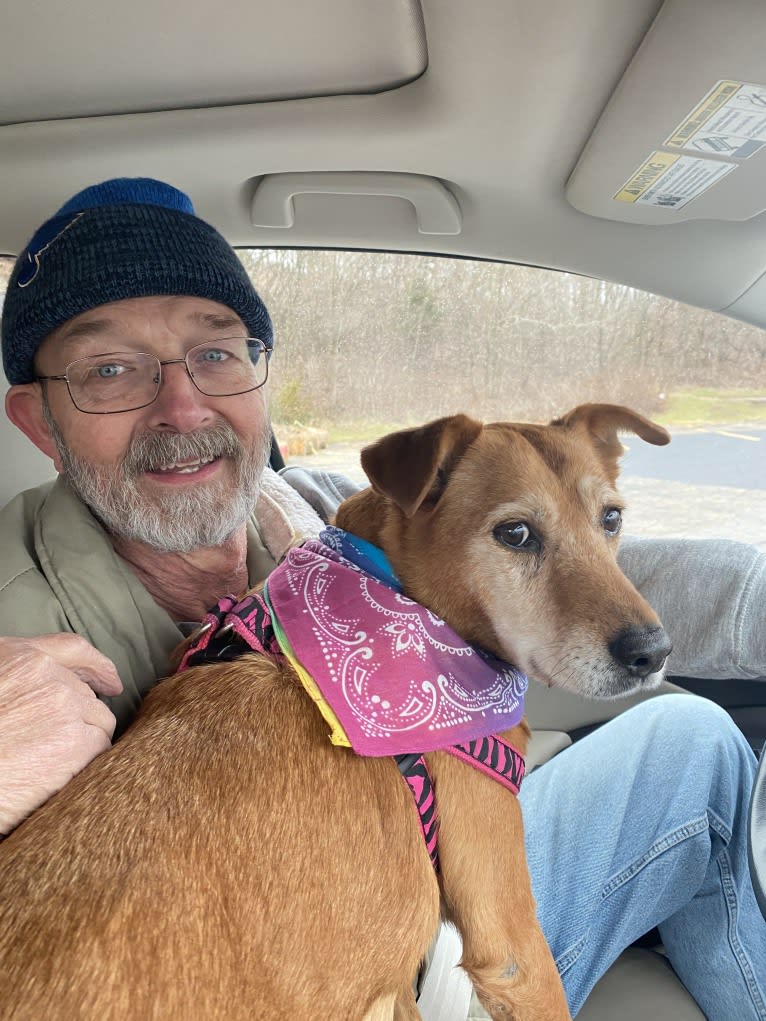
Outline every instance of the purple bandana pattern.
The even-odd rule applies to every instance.
[[[311,696],[328,705],[344,733],[330,738],[336,743],[349,745],[361,756],[382,756],[432,751],[471,741],[514,727],[523,717],[527,678],[508,664],[466,644],[442,619],[359,568],[356,564],[322,542],[311,540],[289,551],[284,561],[268,578],[265,594],[284,653],[320,689]]]

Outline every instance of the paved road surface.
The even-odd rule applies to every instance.
[[[766,490],[766,429],[754,429],[742,426],[702,430],[685,430],[674,433],[671,443],[668,447],[654,447],[633,436],[625,437],[623,442],[629,449],[623,461],[623,474],[705,485],[730,486],[738,488]]]

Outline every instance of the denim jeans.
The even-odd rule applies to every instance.
[[[525,778],[521,793],[529,863],[541,924],[557,963],[573,1017],[578,1012],[593,986],[624,948],[657,925],[672,967],[710,1021],[766,1021],[766,923],[759,911],[749,877],[746,843],[747,810],[757,759],[728,715],[708,700],[685,695],[667,695],[650,700],[624,713]]]

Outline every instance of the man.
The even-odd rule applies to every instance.
[[[0,831],[7,832],[101,751],[134,716],[143,695],[166,670],[168,653],[221,593],[240,591],[265,577],[294,535],[318,530],[321,520],[284,480],[266,468],[269,440],[265,386],[274,337],[268,313],[228,243],[195,215],[187,196],[157,181],[109,181],[79,193],[39,230],[19,259],[9,284],[2,325],[4,367],[11,385],[5,405],[11,420],[55,462],[58,481],[17,497],[0,515],[0,634],[0,686]],[[766,932],[748,879],[744,815],[755,768],[754,757],[727,715],[700,699],[669,695],[633,709],[528,777],[523,788],[530,867],[544,930],[555,954],[573,1014],[620,950],[658,924],[671,962],[710,1019],[766,1020],[762,964],[766,957]],[[766,674],[765,644],[756,623],[766,590],[766,557],[731,543],[729,566],[735,597],[723,592],[708,632],[692,634],[681,619],[674,629],[678,670],[710,663],[721,654],[747,677]],[[634,549],[633,577],[663,613],[658,565],[671,576],[668,547]],[[707,598],[720,572],[698,549],[694,578]],[[344,494],[319,488],[314,495],[326,511]]]
[[[222,592],[242,590],[266,576],[298,529],[318,529],[320,521],[290,487],[270,473],[253,519],[249,517],[260,491],[270,438],[263,387],[273,340],[270,317],[233,251],[214,230],[195,217],[187,197],[158,182],[120,182],[90,189],[62,208],[36,235],[11,278],[3,319],[3,364],[12,387],[7,398],[8,416],[49,456],[62,474],[55,486],[21,498],[5,511],[2,532],[4,577],[0,597],[0,633],[35,637],[34,643],[5,643],[4,757],[18,749],[20,769],[7,780],[0,804],[0,832],[8,830],[108,745],[116,717],[119,731],[133,717],[144,693],[167,669],[167,654],[181,638],[178,622],[195,621]],[[242,347],[252,334],[244,381],[212,383],[212,397],[195,387],[183,359],[195,341],[200,358],[218,357],[203,344],[223,340]],[[138,364],[111,365],[99,355],[115,351],[140,355]],[[143,380],[137,395],[118,396],[126,378]],[[179,360],[158,367],[153,357]],[[111,713],[93,694],[106,696]],[[70,377],[33,382],[43,375]],[[155,398],[154,375],[163,379]]]

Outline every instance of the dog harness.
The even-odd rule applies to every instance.
[[[178,670],[205,662],[234,659],[251,650],[288,659],[330,728],[330,741],[364,756],[393,756],[415,799],[424,836],[434,867],[438,869],[435,790],[423,754],[442,749],[481,770],[517,794],[524,774],[524,761],[520,752],[495,734],[521,722],[527,679],[512,666],[464,642],[447,624],[426,608],[407,598],[382,549],[330,526],[319,537],[291,550],[268,578],[262,595],[248,595],[242,600],[226,595],[205,617],[195,639],[186,652]]]

